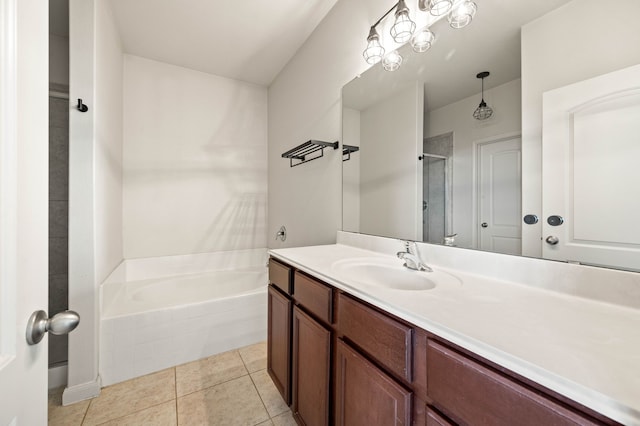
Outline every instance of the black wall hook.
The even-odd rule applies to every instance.
[[[88,110],[88,106],[84,104],[83,103],[81,98],[78,99],[77,109],[81,112],[87,112]]]

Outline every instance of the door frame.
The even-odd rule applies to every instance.
[[[472,235],[472,248],[479,249],[480,243],[480,232],[479,225],[481,218],[479,217],[481,209],[480,203],[481,203],[479,195],[481,185],[480,180],[481,164],[480,151],[483,146],[516,138],[522,138],[522,131],[512,132],[504,133],[477,140],[473,142],[473,168],[474,166],[473,174],[472,209],[472,223],[471,225],[473,230]],[[522,186],[521,188],[521,199],[522,197]]]

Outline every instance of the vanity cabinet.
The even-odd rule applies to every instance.
[[[292,409],[294,417],[301,424],[311,426],[325,426],[330,424],[331,367],[333,330],[332,331],[333,313],[333,288],[296,270],[294,274],[293,297],[294,302],[293,317],[293,340],[292,376],[293,380]]]
[[[267,370],[276,387],[288,405],[291,405],[291,353],[292,311],[293,303],[289,293],[292,283],[292,269],[271,259],[269,265],[268,309],[267,344]]]
[[[276,381],[285,382],[287,373],[292,377],[292,410],[297,423],[310,426],[335,424],[340,426],[379,425],[421,425],[431,426],[470,425],[616,425],[619,424],[569,399],[505,369],[447,341],[293,268],[277,263],[275,280],[284,267],[288,268],[291,284],[288,295],[272,283],[269,290],[269,372],[282,394],[285,387]],[[274,331],[287,329],[287,312],[291,312],[290,339]],[[287,350],[293,351],[286,369],[279,360],[286,359]]]
[[[294,308],[293,321],[293,400],[292,409],[294,416],[302,425],[329,425],[330,378],[331,356],[331,331],[296,306]]]
[[[356,350],[340,339],[337,341],[336,362],[336,389],[335,393],[336,415],[336,425],[343,426],[368,426],[373,425],[406,426],[411,425],[412,405],[412,392],[401,385]]]

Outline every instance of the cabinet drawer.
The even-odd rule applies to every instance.
[[[274,285],[280,289],[287,294],[292,295],[292,279],[291,281],[292,273],[292,269],[289,267],[280,263],[273,259],[269,259],[269,281]]]
[[[411,383],[412,379],[412,328],[381,313],[341,293],[338,298],[338,330],[344,335],[391,372]]]
[[[332,324],[332,301],[333,297],[332,288],[314,279],[300,273],[296,271],[294,278],[294,287],[293,296],[296,302],[297,302],[318,318],[328,324]]]
[[[433,404],[450,417],[460,423],[467,424],[508,425],[518,424],[523,426],[554,425],[593,425],[597,423],[563,406],[551,399],[532,390],[437,342],[429,340],[427,345],[427,388],[429,397],[433,400]]]

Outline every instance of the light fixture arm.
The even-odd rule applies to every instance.
[[[380,22],[386,18],[390,13],[396,9],[402,0],[400,0],[381,17],[370,27],[373,29],[375,29]]]

